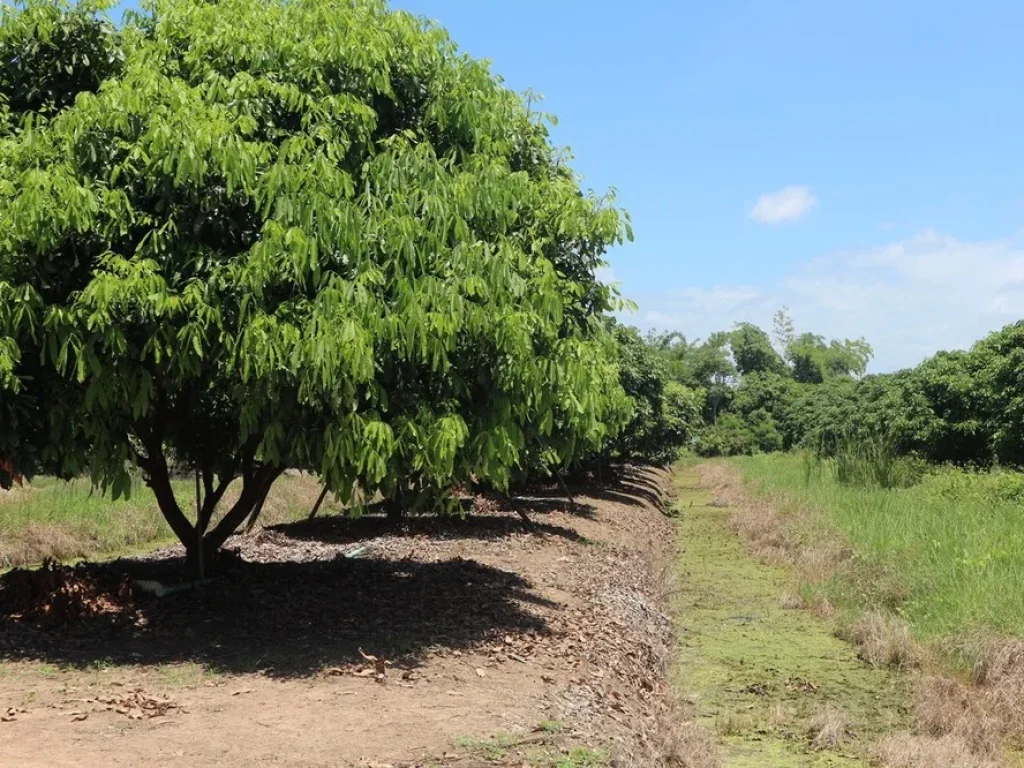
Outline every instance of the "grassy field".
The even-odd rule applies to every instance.
[[[842,532],[855,553],[854,570],[864,576],[851,579],[849,570],[822,586],[835,603],[855,610],[878,607],[869,605],[884,582],[906,593],[892,608],[903,615],[920,638],[982,634],[1024,635],[1024,475],[1009,472],[971,473],[945,467],[926,474],[921,482],[911,488],[888,490],[840,485],[830,472],[808,472],[809,465],[798,455],[765,455],[735,460],[749,484],[761,493],[777,496],[786,510],[806,509],[810,525],[826,525]]]
[[[65,561],[135,552],[173,543],[175,538],[158,510],[153,494],[143,483],[136,484],[130,499],[114,501],[93,488],[87,480],[63,481],[43,476],[24,488],[15,488],[9,492],[0,491],[0,568],[37,564],[48,556]],[[266,503],[261,520],[264,525],[298,519],[308,513],[320,490],[315,478],[284,476],[277,481]],[[192,480],[175,480],[175,491],[182,509],[187,513],[194,505]],[[231,503],[234,489],[229,490],[221,507]]]

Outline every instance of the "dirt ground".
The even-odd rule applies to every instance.
[[[516,502],[535,522],[529,530],[507,506],[484,501],[463,521],[412,520],[398,531],[372,516],[355,521],[332,517],[266,529],[228,544],[240,555],[232,571],[196,592],[132,599],[75,622],[30,619],[12,612],[0,616],[0,765],[310,766],[658,766],[663,756],[659,723],[666,711],[668,670],[674,642],[672,622],[665,612],[675,526],[661,513],[666,474],[632,469],[602,491],[578,489],[574,508],[553,489],[540,489]],[[142,563],[114,562],[112,572],[177,568],[181,552],[170,549]]]

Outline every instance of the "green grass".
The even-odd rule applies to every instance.
[[[519,737],[504,733],[500,733],[488,739],[461,737],[455,739],[455,746],[464,752],[496,765],[521,764],[544,768],[607,768],[610,762],[610,756],[607,750],[576,745],[562,746],[552,743],[537,742],[534,737]],[[554,721],[546,721],[538,728],[542,734],[552,737],[561,732],[564,726]]]
[[[198,687],[215,675],[204,665],[192,662],[184,662],[182,663],[160,665],[157,670],[164,685],[177,688]]]
[[[860,579],[841,578],[823,586],[840,606],[855,609],[872,608],[873,578],[895,578],[905,590],[905,597],[897,608],[922,638],[978,632],[1024,636],[1024,476],[1013,472],[973,473],[946,467],[929,472],[914,487],[897,489],[843,485],[830,472],[808,473],[803,458],[793,455],[764,455],[734,460],[754,489],[767,494],[781,494],[783,509],[807,508],[812,520],[843,532],[855,551],[854,570],[864,576]]]
[[[160,514],[151,491],[143,486],[135,488],[131,499],[114,501],[91,486],[87,479],[68,482],[43,477],[24,489],[16,489],[0,498],[0,567],[35,564],[47,557],[68,560],[135,549],[171,541],[174,536]],[[179,496],[183,502],[187,495],[187,483],[179,483]]]
[[[49,557],[67,562],[85,558],[97,558],[149,550],[176,541],[160,512],[152,492],[141,482],[135,484],[131,498],[114,501],[83,479],[67,482],[41,476],[24,488],[16,488],[9,492],[0,491],[0,568],[34,565]],[[308,513],[320,489],[314,477],[286,477],[279,478],[268,498],[261,520],[264,525],[299,519]],[[178,480],[173,482],[179,503],[186,512],[194,507],[192,480]],[[231,502],[234,489],[229,489],[222,507]]]

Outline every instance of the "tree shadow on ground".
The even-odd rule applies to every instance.
[[[340,515],[320,517],[309,520],[272,526],[265,530],[279,532],[293,539],[337,543],[354,543],[383,536],[396,537],[428,537],[440,540],[495,540],[518,534],[559,537],[576,542],[586,542],[585,538],[572,529],[564,526],[534,521],[528,529],[520,518],[504,515],[469,515],[464,517],[441,515],[414,516],[405,518],[397,523],[378,515],[368,515],[358,518],[351,518]],[[542,511],[540,507],[535,507],[532,500],[516,500],[518,506],[528,512]],[[553,503],[546,511],[554,511]],[[544,504],[549,500],[536,500]]]
[[[592,495],[613,500],[617,500],[637,506],[651,505],[657,509],[663,509],[666,501],[662,485],[649,473],[633,467],[625,467],[616,473],[614,482],[597,491]]]
[[[625,504],[636,507],[652,506],[657,509],[661,509],[665,500],[658,494],[642,486],[626,482],[620,482],[614,486],[591,491],[590,495],[595,498]]]
[[[563,495],[550,495],[546,493],[538,495],[527,494],[515,497],[509,507],[511,509],[518,508],[529,514],[539,514],[562,513],[593,520],[597,515],[597,509],[593,504],[581,501],[577,497],[572,503]]]
[[[314,675],[326,668],[364,662],[358,649],[393,660],[397,669],[418,667],[433,649],[466,649],[517,632],[547,633],[548,629],[544,614],[559,607],[540,597],[520,575],[461,558],[438,562],[340,558],[325,561],[240,563],[201,588],[184,594],[140,600],[132,611],[53,626],[0,616],[0,660],[36,660],[81,667],[95,664],[144,665],[191,661],[225,673],[256,672],[283,678]]]
[[[592,472],[585,473],[581,476],[569,476],[565,478],[565,489],[556,481],[527,485],[517,489],[517,505],[526,500],[521,497],[531,497],[543,500],[542,505],[549,505],[549,510],[573,512],[568,506],[566,490],[576,498],[577,514],[589,518],[594,516],[596,509],[592,504],[579,501],[578,497],[622,503],[638,507],[651,505],[658,509],[663,508],[665,502],[661,484],[647,469],[627,464],[604,468],[599,476]]]

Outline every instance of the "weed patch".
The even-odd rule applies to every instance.
[[[538,768],[603,768],[610,765],[610,755],[606,750],[574,745],[568,746],[560,745],[551,732],[544,729],[542,723],[540,735],[521,737],[508,734],[498,734],[489,739],[479,739],[462,737],[455,740],[456,747],[464,753],[495,764],[520,764],[534,766]]]
[[[881,737],[912,724],[907,716],[909,693],[902,678],[889,669],[866,666],[846,643],[835,637],[833,626],[811,613],[780,605],[780,595],[789,595],[790,605],[796,604],[790,569],[777,567],[791,559],[810,538],[806,531],[779,516],[763,522],[773,511],[771,504],[758,504],[753,514],[740,493],[735,493],[735,477],[726,466],[702,465],[700,471],[705,491],[684,492],[694,473],[679,472],[680,497],[678,501],[682,575],[677,613],[680,617],[679,689],[692,691],[697,723],[718,735],[719,751],[725,764],[732,766],[864,766],[872,745]],[[817,562],[829,562],[827,572],[844,562],[846,546],[825,546]],[[741,540],[768,560],[751,557]],[[711,499],[726,500],[726,505],[711,506]]]

